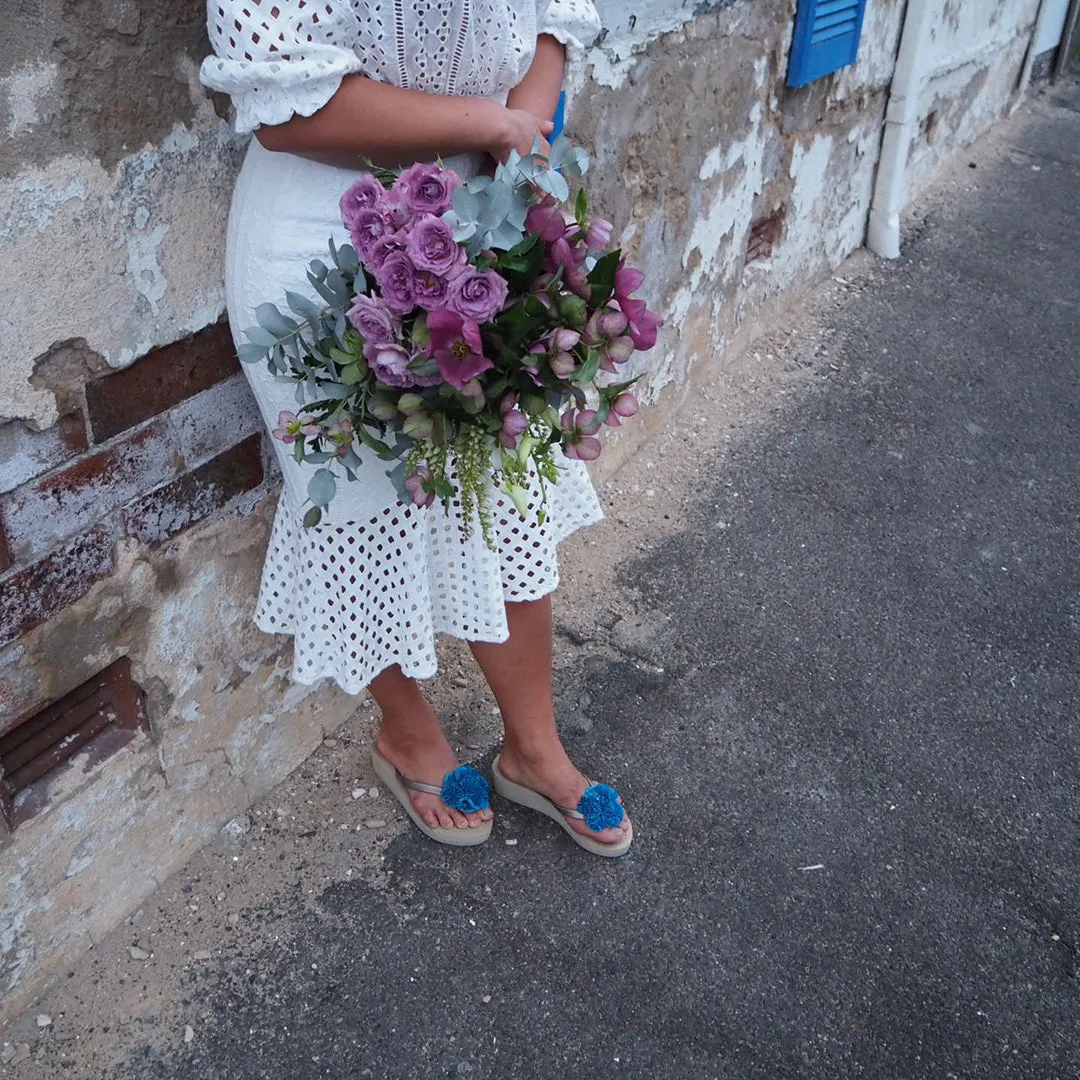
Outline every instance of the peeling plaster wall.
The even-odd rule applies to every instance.
[[[35,367],[56,343],[79,337],[111,367],[123,367],[147,351],[215,321],[225,306],[220,276],[223,230],[239,147],[197,82],[197,65],[205,50],[202,4],[127,1],[47,0],[5,11],[5,38],[0,44],[0,128],[7,137],[0,145],[0,295],[18,297],[18,303],[0,305],[0,420],[17,418],[45,428],[57,421],[57,405],[49,391],[34,384]]]
[[[969,143],[995,123],[1011,104],[1038,14],[1039,0],[981,0],[976,5],[964,0],[939,0],[940,9],[933,25],[920,104],[923,132],[912,150],[909,172],[914,187],[953,149]]]
[[[205,49],[201,5],[155,0],[18,0],[0,58],[0,294],[13,300],[0,306],[0,444],[19,451],[0,465],[0,493],[14,493],[67,452],[48,430],[81,400],[82,384],[127,366],[152,349],[214,322],[223,308],[222,249],[229,197],[242,146],[223,119],[227,108],[198,88],[195,72]],[[593,151],[592,194],[648,276],[648,298],[668,319],[657,350],[639,361],[644,397],[658,406],[616,434],[600,466],[609,471],[672,414],[696,370],[716,370],[739,327],[773,313],[772,299],[799,294],[863,243],[904,0],[871,0],[858,65],[797,91],[784,86],[796,0],[596,0],[606,26],[586,65],[593,79],[578,92],[570,132]],[[251,616],[271,509],[262,484],[233,506],[247,521],[202,523],[162,546],[121,539],[108,574],[70,606],[0,651],[0,724],[65,692],[122,655],[130,657],[135,680],[146,689],[150,729],[96,770],[84,758],[55,781],[47,809],[0,841],[0,1013],[22,1007],[65,960],[100,937],[231,817],[280,779],[352,712],[356,702],[330,689],[288,686],[288,642],[258,634]],[[1008,105],[1037,0],[941,0],[922,116],[936,115],[913,151],[913,178],[927,176],[943,155],[987,128]],[[769,247],[747,261],[753,223],[772,222]],[[243,387],[223,381],[211,392],[223,400]],[[32,520],[34,505],[21,501],[16,523]]]

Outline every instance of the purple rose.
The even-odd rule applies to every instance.
[[[339,203],[343,222],[348,230],[352,231],[357,213],[363,209],[377,209],[386,205],[386,192],[382,184],[372,176],[365,173],[343,195]]]
[[[415,269],[412,285],[412,292],[415,304],[428,311],[432,311],[446,307],[450,286],[446,278],[429,270]]]
[[[383,208],[359,208],[355,213],[350,231],[353,244],[361,258],[366,261],[374,244],[386,234],[393,232],[388,212]]]
[[[452,228],[442,219],[426,213],[413,223],[408,233],[408,254],[418,269],[430,271],[438,275],[445,276],[457,265],[465,261],[465,251],[455,242]]]
[[[416,304],[413,292],[413,286],[416,270],[408,256],[402,252],[397,252],[390,255],[385,261],[376,276],[384,299],[395,314],[404,315],[412,311]]]
[[[406,193],[400,187],[396,187],[387,193],[387,205],[391,220],[395,228],[402,229],[413,219],[413,213],[406,200]]]
[[[414,385],[409,366],[411,359],[409,352],[399,345],[387,344],[367,344],[364,350],[364,354],[375,377],[382,383],[388,386],[402,388],[410,387]]]
[[[359,294],[347,316],[351,324],[367,343],[388,343],[396,341],[401,335],[400,323],[384,299]]]
[[[395,189],[400,190],[409,209],[418,214],[441,215],[452,207],[454,191],[463,184],[461,177],[452,170],[436,164],[417,163],[403,172],[396,182]]]
[[[508,297],[508,284],[494,269],[478,271],[470,267],[453,279],[447,306],[466,320],[473,320],[480,324],[491,321],[502,309]]]
[[[385,234],[373,243],[364,262],[370,269],[377,272],[381,269],[390,255],[396,252],[405,252],[407,248],[408,237],[404,230]]]

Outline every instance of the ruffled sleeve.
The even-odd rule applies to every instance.
[[[598,39],[602,26],[600,17],[594,4],[589,0],[551,0],[539,5],[538,33],[552,35],[565,46],[567,54],[567,78],[566,82],[567,102],[569,108],[573,92],[584,82],[586,49]]]
[[[282,124],[295,115],[310,116],[324,106],[337,91],[345,76],[362,70],[362,61],[356,50],[359,32],[358,21],[350,0],[327,0],[317,5],[308,0],[207,0],[207,30],[215,55],[205,59],[199,75],[205,87],[231,95],[235,107],[237,132],[249,132],[262,125]]]

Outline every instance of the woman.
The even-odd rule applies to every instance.
[[[629,848],[633,830],[610,789],[588,782],[568,758],[557,733],[552,700],[552,593],[558,582],[556,547],[560,539],[603,516],[581,462],[567,462],[542,525],[534,511],[525,519],[494,493],[499,553],[490,552],[476,529],[468,540],[440,506],[425,510],[401,505],[380,461],[367,456],[356,483],[344,484],[318,528],[301,527],[310,466],[298,465],[282,443],[276,443],[285,484],[268,551],[257,613],[260,629],[295,636],[294,678],[307,683],[329,676],[351,694],[369,687],[383,715],[372,762],[419,828],[434,839],[461,846],[486,840],[492,825],[484,781],[458,764],[416,680],[436,674],[435,633],[449,633],[467,640],[497,700],[505,725],[504,747],[494,767],[497,791],[556,819],[579,844],[600,855],[620,855]],[[227,308],[235,334],[254,324],[257,304],[282,300],[286,288],[310,293],[303,276],[309,260],[325,255],[327,238],[346,241],[337,203],[366,160],[402,165],[439,158],[467,177],[550,134],[567,60],[577,62],[600,25],[590,0],[208,0],[208,29],[215,53],[201,69],[205,85],[233,96],[239,132],[255,131],[234,195],[228,235]],[[246,372],[267,425],[295,404],[292,385],[253,365]]]

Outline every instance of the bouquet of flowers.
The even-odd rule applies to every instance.
[[[344,193],[340,210],[353,244],[330,247],[330,262],[312,261],[307,277],[325,305],[287,292],[288,313],[269,303],[260,305],[239,356],[245,362],[267,362],[273,374],[297,382],[297,412],[283,412],[273,436],[293,446],[296,460],[313,464],[305,526],[316,526],[336,493],[338,475],[355,481],[362,447],[386,461],[402,501],[423,507],[459,502],[466,532],[477,522],[492,545],[491,485],[505,493],[524,516],[532,478],[536,478],[546,507],[547,484],[558,483],[557,445],[568,459],[593,460],[602,450],[596,434],[602,424],[616,426],[639,410],[632,379],[619,379],[619,371],[635,351],[654,347],[661,322],[634,294],[645,279],[611,245],[613,225],[589,214],[588,193],[580,186],[572,203],[569,183],[587,172],[588,156],[560,136],[548,154],[514,155],[493,174],[467,180],[440,164],[417,164],[400,173],[372,168]]]

